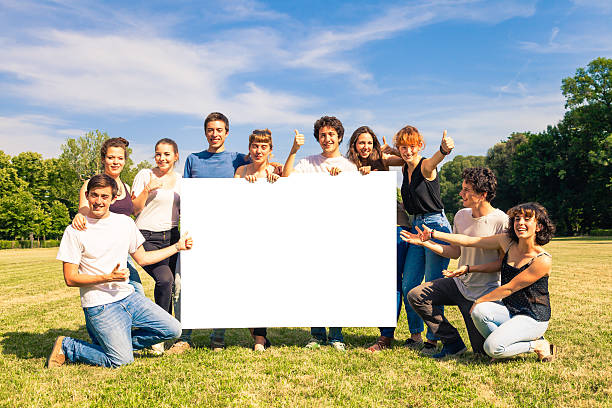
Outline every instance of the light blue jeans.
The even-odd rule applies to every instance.
[[[408,292],[423,282],[423,278],[427,282],[435,280],[442,277],[442,271],[448,267],[450,260],[434,253],[430,250],[418,245],[409,245],[407,250],[405,259],[402,283],[402,294],[406,308],[409,330],[411,334],[421,333],[424,329],[424,322],[420,317],[412,308],[408,306],[410,304],[407,298]],[[443,211],[442,213],[430,213],[416,216],[411,231],[413,233],[417,233],[416,228],[417,225],[421,230],[424,224],[435,231],[451,232],[451,227]],[[433,341],[439,339],[428,330],[426,338]],[[434,306],[441,309],[441,313],[443,313],[443,306]],[[438,243],[447,244],[441,241],[433,240]]]
[[[329,335],[328,335],[325,327],[311,327],[311,333],[312,337],[325,344],[329,341],[329,343],[339,342],[343,342],[342,327],[330,327],[329,330]]]
[[[540,322],[526,315],[519,315],[511,316],[507,308],[502,304],[491,302],[484,302],[476,305],[471,315],[473,321],[476,327],[485,339],[484,350],[487,355],[496,358],[508,357],[523,353],[533,351],[533,341],[541,338],[547,329],[549,321]]]
[[[113,368],[133,362],[134,358],[133,351],[145,348],[163,341],[179,337],[181,333],[181,326],[179,321],[149,299],[137,293],[132,293],[127,297],[118,301],[98,306],[83,308],[86,320],[86,324],[99,344],[93,344],[80,340],[67,337],[62,341],[62,349],[69,361]]]

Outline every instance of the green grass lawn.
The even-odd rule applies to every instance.
[[[470,351],[460,358],[438,362],[400,346],[409,335],[404,312],[400,318],[395,349],[374,355],[367,354],[363,347],[377,339],[378,330],[374,328],[344,328],[348,350],[344,354],[326,346],[319,351],[301,348],[310,337],[308,328],[269,329],[269,337],[275,347],[261,354],[252,353],[250,336],[247,329],[229,329],[226,338],[229,348],[216,354],[207,348],[209,330],[194,331],[194,342],[201,347],[179,356],[155,357],[141,354],[132,365],[113,370],[68,363],[57,370],[46,370],[44,365],[54,339],[61,334],[88,340],[77,289],[66,287],[61,274],[61,263],[55,260],[57,249],[0,250],[0,351],[0,406],[163,406],[397,406],[432,407],[455,406],[524,406],[553,407],[612,406],[612,240],[559,239],[546,246],[553,256],[553,271],[550,281],[551,300],[553,311],[547,338],[559,346],[558,358],[550,364],[539,363],[533,354],[493,363],[474,357]],[[468,340],[459,312],[449,306],[446,314]],[[146,273],[140,273],[148,294],[152,295],[153,282]]]

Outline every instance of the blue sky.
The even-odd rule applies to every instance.
[[[285,162],[295,127],[308,137],[299,157],[320,152],[312,133],[313,122],[323,114],[339,116],[345,126],[347,139],[357,126],[367,125],[388,138],[407,123],[420,129],[427,142],[426,156],[437,149],[443,128],[456,140],[456,154],[485,154],[488,148],[514,131],[539,131],[560,120],[565,109],[560,80],[597,57],[612,57],[612,2],[607,0],[539,1],[349,1],[258,1],[252,0],[187,2],[179,1],[54,1],[0,0],[0,149],[11,155],[32,150],[54,158],[67,137],[77,137],[95,128],[130,140],[136,161],[152,158],[154,142],[163,137],[176,139],[182,156],[204,149],[203,119],[209,111],[223,111],[231,119],[227,149],[246,152],[248,135],[253,128],[271,128],[277,160]]]

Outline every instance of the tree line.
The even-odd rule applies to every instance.
[[[612,229],[612,92],[612,59],[598,58],[589,63],[586,68],[579,68],[574,76],[563,79],[561,89],[566,101],[564,118],[541,133],[515,132],[489,149],[486,156],[458,156],[443,165],[439,172],[442,197],[449,218],[461,208],[459,197],[462,170],[467,167],[489,166],[498,176],[497,195],[492,204],[504,211],[520,202],[538,201],[548,209],[557,226],[558,233],[568,235],[590,233],[594,228]],[[39,153],[25,152],[13,157],[0,152],[0,239],[40,239],[59,238],[77,210],[79,190],[84,180],[102,170],[99,153],[102,142],[109,137],[106,133],[94,130],[77,139],[68,138],[58,158],[44,159]],[[129,184],[140,169],[152,167],[146,160],[135,166],[129,155],[120,178]]]
[[[61,153],[58,158],[44,159],[41,154],[34,152],[24,152],[12,157],[0,150],[0,239],[41,240],[61,238],[64,230],[78,210],[79,191],[84,181],[103,170],[100,154],[101,144],[110,137],[106,133],[95,130],[75,139],[70,137],[61,148]],[[128,156],[121,178],[130,185],[139,169],[152,167],[149,162],[144,161],[135,166],[129,155],[132,150],[128,148]]]

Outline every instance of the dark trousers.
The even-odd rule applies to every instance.
[[[155,280],[155,284],[154,293],[155,303],[172,315],[172,300],[171,302],[178,253],[155,264],[144,266],[145,271]],[[170,230],[161,232],[156,232],[145,230],[140,230],[145,240],[143,246],[146,251],[151,251],[167,247],[176,243],[180,237],[179,230],[175,227]]]
[[[442,305],[454,305],[458,306],[465,322],[471,345],[474,352],[484,354],[483,346],[485,339],[476,328],[471,317],[469,312],[474,302],[465,298],[459,290],[453,278],[442,278],[430,282],[426,282],[412,289],[408,294],[408,300],[411,306],[427,325],[429,330],[445,344],[453,343],[462,340],[456,328],[449,323],[443,313]]]

